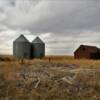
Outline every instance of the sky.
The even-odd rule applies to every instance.
[[[12,54],[13,42],[16,38],[22,34],[24,34],[30,42],[37,36],[38,36],[45,42],[46,46],[46,55],[73,55],[73,53],[78,47],[78,46],[82,44],[87,45],[94,45],[99,47],[100,49],[100,0],[0,0],[0,54]]]

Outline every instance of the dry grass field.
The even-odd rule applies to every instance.
[[[90,60],[84,59],[78,60],[75,59],[71,56],[48,56],[42,59],[24,60],[24,63],[22,64],[11,56],[0,56],[0,100],[100,100],[100,60]]]

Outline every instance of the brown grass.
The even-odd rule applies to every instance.
[[[48,56],[46,57],[41,60],[37,60],[37,61],[41,61],[46,63],[47,62],[48,64],[49,60],[50,57],[51,61],[52,64],[52,62],[59,63],[71,64],[75,64],[84,68],[86,67],[87,68],[100,68],[99,65],[100,67],[100,60],[96,60],[86,59],[74,59],[74,57],[72,56]]]
[[[11,56],[2,56],[3,59],[9,58],[11,60],[7,61],[9,60],[0,61],[0,73],[4,74],[3,75],[4,77],[3,79],[1,74],[0,75],[0,90],[2,93],[0,92],[0,99],[3,95],[3,97],[7,97],[7,95],[6,91],[8,91],[8,96],[10,96],[10,100],[17,100],[19,99],[13,97],[21,97],[21,100],[100,100],[100,60],[96,60],[80,59],[75,59],[71,56],[46,56],[45,58],[41,59],[24,60],[24,64],[23,65],[17,60],[16,60]],[[29,71],[29,74],[33,73],[35,73],[35,76],[33,76],[33,79],[35,79],[35,81],[31,81],[31,79],[26,77],[24,80],[22,76],[21,77],[21,81],[19,77],[15,80],[11,79],[14,78],[16,75],[16,73],[21,73],[19,72],[24,71],[25,68],[26,72]],[[69,84],[68,82],[62,80],[62,78],[68,78],[73,76],[75,76],[75,78],[73,80],[73,84]],[[41,80],[38,87],[36,88],[34,88],[34,86],[37,82],[38,77]],[[70,68],[70,66],[78,66],[75,68]],[[49,57],[51,60],[51,62],[49,62]],[[3,83],[3,85],[1,85],[2,81]],[[21,87],[22,89],[18,88]],[[9,86],[9,90],[8,88]]]

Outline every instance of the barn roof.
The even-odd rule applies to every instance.
[[[38,37],[37,37],[31,42],[34,43],[40,43],[44,44],[44,42]]]
[[[29,42],[24,35],[21,34],[14,42]]]
[[[84,49],[92,53],[94,53],[100,51],[100,49],[98,47],[94,46],[84,45],[80,45],[79,48],[74,52],[76,52],[82,47],[86,48]]]

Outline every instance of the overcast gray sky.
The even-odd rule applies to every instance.
[[[100,47],[100,0],[0,0],[0,54],[12,54],[12,44],[15,39],[21,34],[23,34],[28,38],[30,42],[37,36],[40,36],[46,44],[46,54],[49,55],[72,55],[74,51],[80,44],[95,45],[99,47]]]

